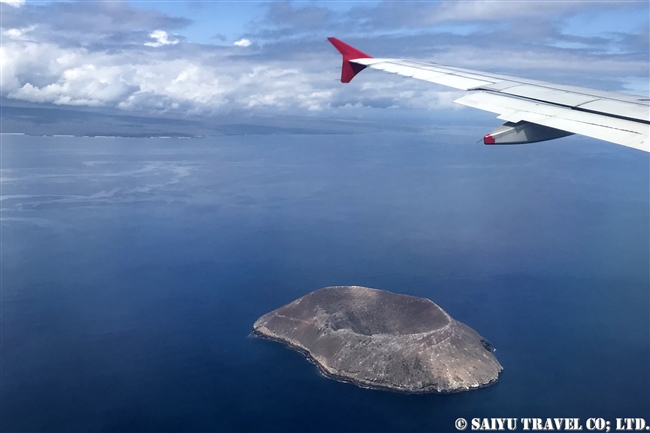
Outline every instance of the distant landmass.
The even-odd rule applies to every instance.
[[[282,307],[260,317],[253,325],[254,335],[284,343],[306,355],[326,377],[370,388],[412,393],[448,393],[476,389],[495,383],[503,369],[494,355],[491,344],[471,328],[455,320],[431,300],[358,286],[336,286],[316,290]]]
[[[388,125],[375,121],[342,117],[315,118],[310,116],[282,115],[275,113],[271,116],[243,114],[201,115],[184,115],[180,113],[156,113],[132,112],[104,107],[80,107],[33,103],[0,97],[0,107],[2,107],[2,122],[0,133],[22,133],[34,136],[58,136],[144,138],[193,138],[213,136],[248,135],[297,135],[304,134],[315,135],[368,133],[379,130],[385,131]],[[419,131],[421,128],[398,123],[389,127],[394,131]]]

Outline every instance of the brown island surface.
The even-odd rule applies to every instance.
[[[364,387],[410,393],[448,393],[476,389],[495,383],[503,368],[495,357],[488,341],[467,325],[455,320],[431,300],[358,286],[334,286],[317,290],[260,317],[253,326],[253,335],[281,342],[307,356],[326,377]]]

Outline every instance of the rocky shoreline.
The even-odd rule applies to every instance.
[[[320,374],[325,377],[339,382],[351,384],[361,388],[375,390],[386,391],[404,394],[428,394],[432,393],[445,394],[451,394],[466,391],[460,390],[438,391],[434,389],[401,389],[396,387],[360,381],[358,381],[351,377],[344,376],[329,372],[325,366],[317,361],[311,354],[308,349],[292,344],[287,340],[264,334],[259,331],[253,330],[252,333],[255,337],[279,343],[290,349],[302,354],[310,363],[315,365]],[[472,389],[478,389],[490,386],[498,382],[498,377],[496,379]]]

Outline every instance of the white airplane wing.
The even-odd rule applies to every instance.
[[[574,134],[579,134],[650,152],[650,99],[646,97],[550,83],[482,72],[430,63],[397,59],[373,58],[335,38],[327,38],[343,56],[341,82],[348,83],[359,72],[367,67],[468,91],[466,95],[453,102],[495,113],[507,123],[484,136],[484,144],[522,144],[548,140]]]

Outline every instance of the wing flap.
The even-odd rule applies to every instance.
[[[574,107],[586,103],[597,100],[597,98],[593,96],[576,93],[571,93],[539,86],[525,84],[523,85],[515,85],[499,91],[499,93],[531,99],[535,100],[551,102],[555,104]]]
[[[600,99],[583,104],[579,106],[582,109],[598,112],[606,113],[612,115],[636,119],[641,121],[650,122],[650,106],[642,104],[619,101],[615,100]]]

